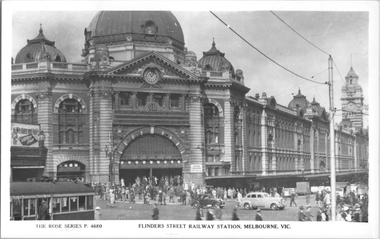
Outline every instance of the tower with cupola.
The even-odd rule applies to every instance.
[[[345,83],[342,87],[342,95],[341,99],[342,111],[342,121],[350,121],[351,125],[350,124],[351,128],[355,129],[363,127],[363,102],[364,100],[362,87],[358,83],[358,76],[355,72],[351,66],[350,70],[345,78]]]

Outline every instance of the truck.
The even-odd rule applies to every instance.
[[[306,195],[304,194],[310,193],[310,183],[308,182],[296,182],[296,190],[298,195]]]

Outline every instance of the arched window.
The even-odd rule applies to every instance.
[[[37,122],[37,113],[35,108],[32,102],[28,99],[22,99],[24,100],[20,100],[16,105],[14,111],[14,119],[11,120],[14,122],[23,123],[36,124]]]

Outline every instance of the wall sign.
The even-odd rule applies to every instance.
[[[191,173],[202,173],[202,164],[191,164]]]

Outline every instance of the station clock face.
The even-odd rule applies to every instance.
[[[147,69],[144,73],[144,80],[149,84],[156,84],[159,80],[159,75],[156,71],[155,69]]]
[[[351,102],[349,102],[346,106],[346,111],[350,112],[354,112],[358,109],[355,108],[357,108],[355,103]]]

